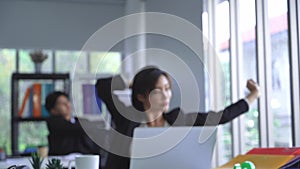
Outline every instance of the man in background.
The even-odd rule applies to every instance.
[[[90,139],[81,126],[77,117],[72,116],[72,107],[69,99],[67,94],[59,91],[54,92],[49,94],[46,98],[46,102],[45,106],[51,116],[47,120],[47,125],[49,132],[48,138],[49,146],[49,155],[66,155],[71,153],[92,154],[100,154],[100,147],[97,145]]]

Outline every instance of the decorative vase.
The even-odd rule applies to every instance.
[[[41,73],[41,69],[43,61],[47,59],[48,57],[48,55],[43,53],[42,50],[37,50],[35,51],[30,53],[31,60],[33,61],[35,69],[35,73]]]
[[[42,63],[43,62],[36,62],[34,63],[35,69],[35,73],[41,73]]]

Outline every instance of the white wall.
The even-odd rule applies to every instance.
[[[134,75],[135,71],[145,65],[145,58],[142,53],[137,57],[132,57],[132,53],[133,53],[139,50],[145,49],[146,47],[145,35],[136,35],[136,36],[128,38],[124,41],[124,55],[123,70],[124,76],[128,79],[132,79]],[[125,15],[130,15],[132,14],[144,12],[144,5],[145,5],[144,1],[140,0],[127,0],[126,2],[125,11]],[[144,27],[143,18],[141,17],[135,22],[137,23],[132,23],[132,21],[128,22],[125,26],[125,32],[128,33],[132,31],[131,29],[135,29],[136,32],[140,32],[143,31]]]
[[[203,56],[198,56],[187,46],[181,42],[172,38],[160,35],[147,35],[146,46],[148,48],[156,48],[165,50],[171,52],[177,56],[172,59],[168,54],[163,55],[151,56],[147,56],[146,64],[163,65],[160,67],[165,67],[169,70],[175,72],[174,75],[180,83],[179,87],[183,88],[184,92],[182,94],[186,96],[181,96],[178,88],[175,90],[171,107],[174,107],[184,103],[181,107],[183,107],[185,111],[205,111],[205,104],[204,69],[204,65],[199,57]],[[202,30],[201,16],[202,16],[202,0],[163,0],[165,1],[157,0],[145,0],[145,12],[160,12],[175,15],[182,18],[187,20]],[[191,69],[195,76],[197,83],[195,88],[194,84],[193,79],[184,72],[183,65],[175,60],[177,57],[183,60],[187,67]],[[171,31],[178,31],[178,34],[189,34],[188,30],[176,30],[176,28],[170,26],[167,24],[165,25],[161,24]],[[199,109],[195,110],[194,105],[196,105],[199,104]],[[198,44],[203,52],[202,44]]]
[[[187,1],[179,0],[145,0],[145,8],[147,12],[161,12],[175,15],[183,18],[191,22],[200,28],[202,27],[202,26],[201,22],[203,1],[201,0],[185,0]]]
[[[125,2],[115,0],[111,0],[111,3],[102,1],[84,0],[54,0],[50,1],[46,0],[0,0],[0,48],[34,48],[55,49],[80,50],[83,45],[90,36],[97,30],[107,23],[124,15]]]

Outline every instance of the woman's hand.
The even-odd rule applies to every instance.
[[[248,97],[246,97],[249,103],[250,104],[259,97],[259,87],[252,79],[248,79],[250,80],[247,80],[247,85],[246,85],[248,89],[251,92],[246,96]]]

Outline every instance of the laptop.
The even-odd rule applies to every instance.
[[[216,140],[217,127],[180,127],[158,128],[159,127],[145,128],[139,127],[134,130],[134,138],[132,142],[131,151],[131,156],[130,169],[201,169],[211,169],[211,164],[214,147]]]

